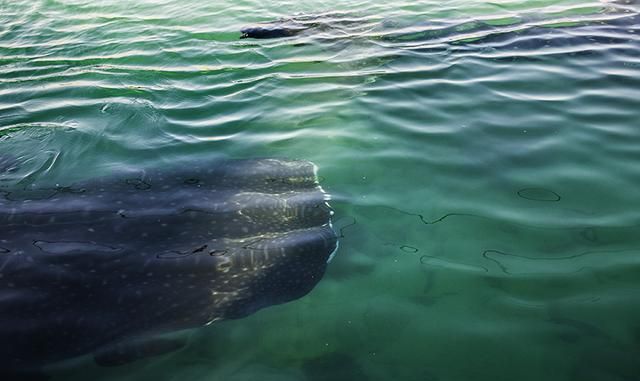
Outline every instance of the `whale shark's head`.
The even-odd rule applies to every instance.
[[[305,161],[264,160],[232,173],[243,173],[241,180],[228,177],[219,181],[223,183],[232,184],[237,181],[245,182],[244,191],[233,194],[226,201],[233,211],[233,218],[227,218],[222,227],[221,237],[211,242],[207,248],[215,263],[216,274],[209,287],[212,293],[212,316],[216,319],[243,317],[263,307],[296,299],[308,293],[322,277],[329,257],[336,249],[337,239],[330,222],[333,212],[327,202],[328,196],[318,184],[315,165]]]

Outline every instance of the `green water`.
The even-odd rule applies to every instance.
[[[640,196],[640,46],[633,31],[625,30],[626,42],[527,49],[512,45],[467,45],[481,24],[511,28],[535,19],[551,28],[607,17],[601,3],[574,1],[417,1],[377,2],[370,0],[319,1],[160,1],[0,0],[0,152],[21,158],[24,168],[15,181],[53,181],[88,176],[122,166],[161,165],[184,159],[286,157],[310,160],[318,165],[323,188],[332,195],[340,247],[323,280],[309,295],[295,302],[268,308],[242,320],[219,322],[192,332],[189,346],[179,352],[114,368],[100,368],[86,358],[53,371],[53,380],[476,380],[640,380]],[[316,14],[328,11],[347,14],[358,22],[341,29],[279,40],[238,40],[240,27],[301,13]],[[457,25],[453,32],[435,33],[433,39],[419,37],[433,20]]]

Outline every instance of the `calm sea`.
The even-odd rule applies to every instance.
[[[216,323],[192,332],[189,346],[179,352],[114,368],[100,368],[88,358],[54,371],[53,380],[132,380],[317,381],[326,380],[481,381],[640,380],[640,26],[625,19],[640,8],[632,4],[626,12],[596,1],[432,1],[314,0],[298,1],[104,0],[0,0],[0,152],[21,158],[24,168],[16,182],[86,177],[121,166],[156,165],[209,158],[290,157],[316,162],[323,188],[332,195],[340,247],[323,280],[308,296],[290,303],[265,309],[243,319]],[[298,15],[319,16],[316,28],[293,38],[269,40],[238,39],[240,27]]]

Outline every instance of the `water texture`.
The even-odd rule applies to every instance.
[[[29,185],[70,181],[119,168],[212,158],[288,157],[313,161],[319,168],[323,188],[332,195],[340,247],[325,276],[312,293],[296,302],[265,309],[247,318],[216,323],[191,333],[189,346],[175,353],[112,368],[100,368],[87,357],[52,369],[53,380],[402,380],[637,380],[639,376],[640,334],[640,196],[640,48],[638,6],[578,1],[353,1],[156,1],[0,0],[0,153],[20,160],[20,169],[0,160],[4,183]],[[291,38],[270,40],[239,39],[241,26],[298,15],[320,15],[324,26]]]

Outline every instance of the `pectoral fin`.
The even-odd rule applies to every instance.
[[[148,337],[143,338],[135,338],[113,344],[101,349],[94,354],[95,361],[98,365],[107,367],[121,365],[141,359],[164,354],[178,350],[184,347],[187,343],[187,338]]]

